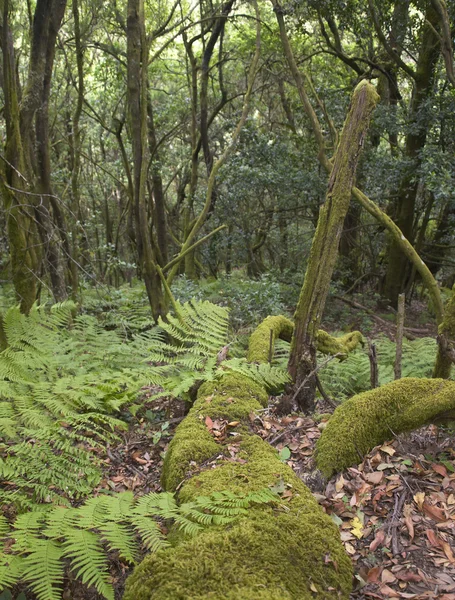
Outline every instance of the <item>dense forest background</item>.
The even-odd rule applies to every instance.
[[[451,372],[455,357],[455,3],[447,0],[331,0],[299,2],[141,0],[0,0],[0,600],[178,600],[281,600],[399,598],[455,600],[455,385]]]
[[[207,198],[208,179],[221,156],[230,146],[244,106],[255,42],[255,17],[253,8],[228,2],[222,5],[146,3],[142,17],[138,2],[127,5],[75,2],[3,2],[3,134],[5,145],[2,161],[2,269],[4,284],[12,281],[25,311],[37,298],[79,298],[91,287],[118,287],[139,277],[146,285],[155,318],[166,312],[166,302],[156,267],[163,269],[169,283],[183,275],[189,283],[201,277],[219,278],[239,270],[251,278],[267,276],[300,286],[320,206],[324,201],[327,176],[318,159],[318,147],[283,52],[275,14],[284,13],[294,55],[319,120],[328,155],[333,151],[354,86],[362,79],[372,80],[381,97],[358,170],[356,185],[392,218],[445,288],[453,285],[453,245],[450,235],[453,213],[454,102],[450,50],[445,44],[436,2],[331,2],[260,6],[261,52],[249,101],[249,112],[226,164],[216,174]],[[399,292],[416,293],[419,277],[383,227],[353,201],[345,221],[334,283],[339,291],[369,290],[396,307]],[[178,262],[172,259],[220,227],[224,227]]]

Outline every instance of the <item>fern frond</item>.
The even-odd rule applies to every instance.
[[[112,521],[108,521],[99,528],[103,539],[107,542],[109,549],[118,551],[120,556],[130,563],[135,564],[138,553],[138,546],[135,540],[134,535],[130,528],[123,524]]]
[[[90,531],[74,528],[67,532],[68,537],[63,544],[63,555],[71,561],[71,570],[75,571],[78,578],[87,586],[94,585],[99,593],[103,595],[107,600],[114,600],[114,593],[113,588],[109,581],[109,577],[107,569],[107,559],[99,542],[98,536]]]
[[[63,565],[61,561],[62,553],[62,549],[60,545],[52,540],[35,539],[30,548],[30,552],[23,560],[21,564],[21,578],[29,584],[31,588],[37,596],[39,600],[60,600],[62,591],[60,587],[63,581],[64,572]]]

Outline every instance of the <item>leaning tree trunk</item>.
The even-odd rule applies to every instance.
[[[296,387],[296,399],[301,410],[308,412],[313,410],[316,386],[314,371],[316,364],[316,338],[323,312],[338,252],[339,243],[344,221],[349,205],[358,160],[368,127],[371,114],[379,98],[373,86],[366,81],[362,81],[354,91],[350,109],[345,122],[331,172],[325,203],[321,209],[313,241],[304,282],[295,314],[295,329],[291,347],[289,370]]]

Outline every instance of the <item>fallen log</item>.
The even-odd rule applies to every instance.
[[[209,527],[195,538],[187,538],[179,534],[170,537],[174,547],[148,556],[127,580],[124,600],[312,600],[316,595],[327,600],[348,600],[352,582],[352,565],[340,541],[338,529],[321,508],[308,489],[271,446],[250,431],[250,414],[268,404],[268,394],[264,388],[243,375],[236,373],[227,373],[218,380],[207,382],[200,387],[197,398],[187,417],[179,426],[166,454],[162,479],[163,487],[169,491],[178,490],[179,500],[186,502],[198,496],[225,490],[242,493],[262,490],[268,487],[287,492],[278,505],[259,505],[233,523]],[[211,436],[210,423],[224,419],[230,424],[227,435],[222,439]],[[275,331],[278,337],[281,331],[278,326]],[[249,356],[255,358],[252,350]]]
[[[316,464],[325,477],[329,476],[359,462],[359,455],[364,456],[375,446],[400,433],[411,431],[428,424],[455,419],[455,382],[442,379],[403,378],[375,389],[359,394],[344,402],[334,412],[316,445]]]

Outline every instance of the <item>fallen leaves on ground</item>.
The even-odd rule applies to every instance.
[[[452,438],[443,435],[433,426],[386,443],[373,449],[361,464],[350,468],[326,482],[314,470],[313,459],[314,445],[320,435],[320,426],[307,417],[293,416],[280,419],[272,414],[255,419],[254,425],[259,435],[274,445],[283,457],[283,448],[290,449],[290,458],[286,461],[312,489],[315,497],[339,528],[342,541],[354,564],[355,572],[355,588],[351,598],[357,600],[382,599],[455,600],[455,455]]]

